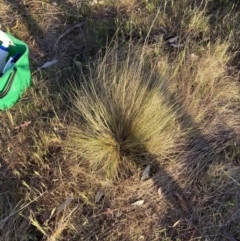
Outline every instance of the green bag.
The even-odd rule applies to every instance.
[[[8,109],[14,105],[21,96],[26,89],[30,86],[31,82],[31,74],[29,64],[29,60],[28,55],[29,51],[28,47],[25,43],[9,34],[7,34],[14,44],[14,46],[9,46],[9,54],[8,58],[14,56],[18,53],[20,53],[20,57],[14,65],[3,74],[0,78],[0,110],[4,110]]]

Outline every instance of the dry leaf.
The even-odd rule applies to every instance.
[[[165,34],[167,34],[167,30],[163,27],[161,27],[159,28],[163,30]]]
[[[177,41],[179,37],[177,36],[169,39],[168,38],[168,42],[172,44],[177,43]]]
[[[78,61],[74,61],[74,64],[78,67],[82,67],[82,62]]]
[[[169,45],[175,48],[180,48],[184,46],[184,44],[171,44]]]
[[[24,128],[30,125],[31,123],[31,121],[25,121],[24,123],[20,124],[20,125],[15,127],[14,129]]]
[[[158,192],[157,190],[159,197],[161,197],[163,196],[162,189],[161,188],[158,188]]]
[[[150,167],[152,166],[148,165],[144,170],[141,177],[141,181],[143,181],[149,178]]]
[[[73,194],[71,193],[69,197],[60,205],[57,211],[57,215],[62,211],[68,206],[69,206],[69,205],[73,199]]]
[[[191,55],[191,60],[193,60],[194,61],[199,59],[199,56],[195,55],[197,54],[191,53],[190,57]]]
[[[54,65],[59,61],[57,60],[53,60],[48,62],[47,62],[42,65],[42,66],[37,69],[38,71],[44,68],[48,68]]]
[[[145,238],[142,234],[138,239],[138,241],[144,241],[145,239]]]
[[[190,214],[186,200],[177,192],[173,192],[175,196],[179,199],[180,203],[180,205],[183,210],[184,211],[189,214]]]
[[[137,207],[138,206],[142,206],[144,204],[144,200],[139,200],[135,202],[130,205]]]
[[[180,222],[182,220],[179,220],[172,225],[173,228],[177,226]]]
[[[99,190],[95,196],[95,203],[99,203],[101,200],[105,195],[105,191],[104,190],[100,190],[100,192]]]

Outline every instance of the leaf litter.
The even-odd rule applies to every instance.
[[[151,168],[150,163],[144,170],[141,177],[141,181],[144,181],[149,178],[150,168]]]
[[[105,195],[105,191],[104,190],[100,190],[96,193],[95,198],[95,203],[99,203]]]
[[[62,211],[66,209],[72,201],[73,199],[73,193],[71,193],[69,197],[60,205],[57,211],[57,215]]]
[[[139,200],[131,204],[132,206],[137,207],[142,206],[144,204],[144,200]]]
[[[56,64],[57,62],[58,64],[58,60],[56,59],[51,61],[50,61],[43,64],[41,67],[37,68],[37,71],[40,71],[42,69],[48,68]]]
[[[31,121],[25,121],[25,122],[15,127],[14,129],[18,129],[28,127],[31,123]]]

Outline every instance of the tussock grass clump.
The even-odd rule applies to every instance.
[[[74,89],[73,105],[78,119],[76,124],[69,129],[68,142],[68,150],[76,157],[80,157],[82,162],[87,162],[94,169],[105,174],[109,177],[123,176],[129,171],[133,171],[133,167],[137,164],[142,165],[146,163],[147,157],[154,155],[159,155],[162,159],[167,158],[172,151],[171,148],[175,147],[177,133],[176,116],[174,109],[174,104],[170,104],[167,100],[168,93],[168,89],[165,85],[164,80],[155,75],[151,69],[144,65],[144,61],[137,57],[133,54],[136,49],[130,47],[125,57],[119,57],[120,53],[115,48],[108,51],[104,58],[99,60],[94,69],[86,78],[82,75],[81,77],[84,81],[79,88]]]

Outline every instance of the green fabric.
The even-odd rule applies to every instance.
[[[21,56],[15,64],[0,78],[0,110],[4,110],[8,109],[14,105],[18,100],[26,89],[30,86],[31,82],[31,75],[30,71],[28,54],[29,52],[28,46],[23,42],[9,34],[6,35],[14,42],[15,46],[9,46],[9,54],[8,58],[13,56],[20,52]]]

